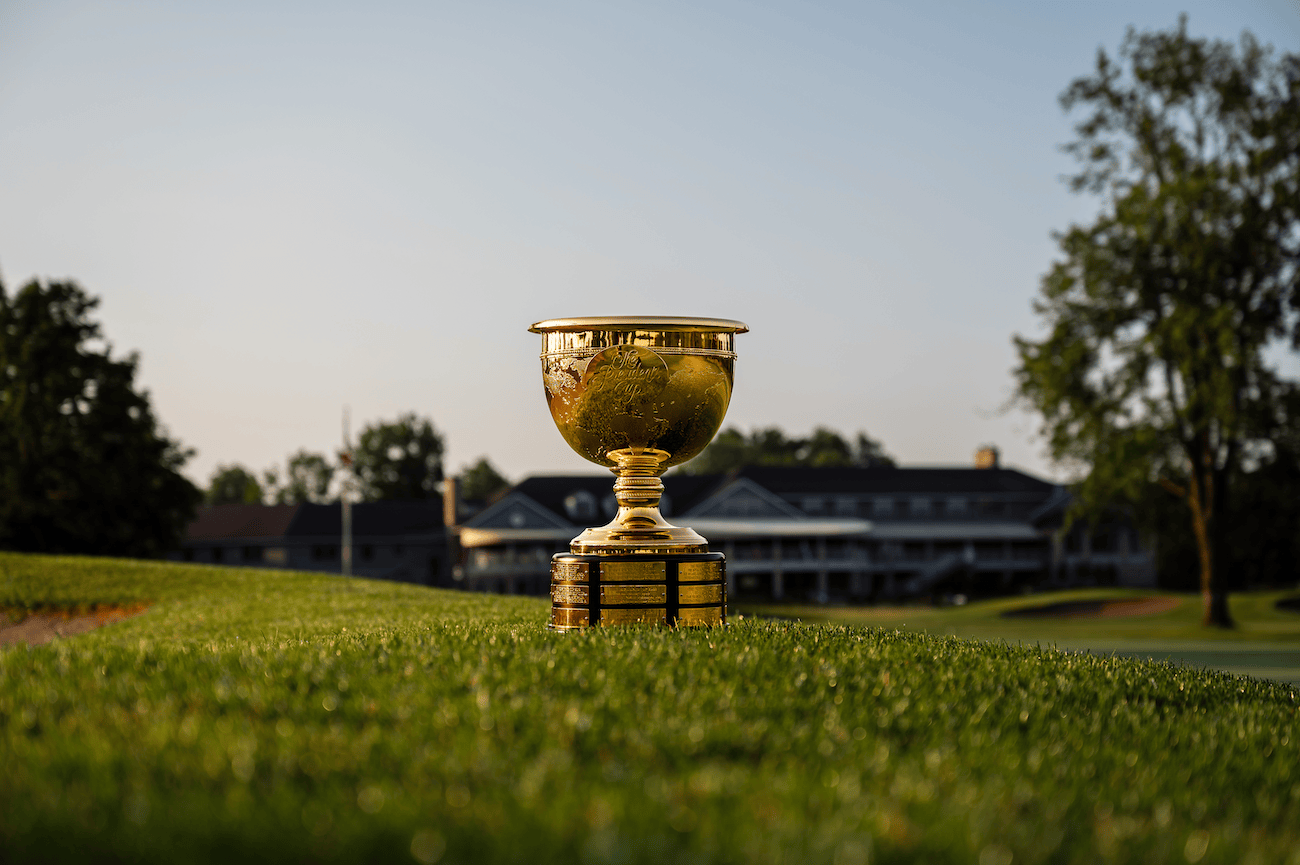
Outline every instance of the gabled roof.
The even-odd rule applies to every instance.
[[[277,537],[284,535],[301,505],[227,504],[223,505],[203,505],[197,509],[195,518],[187,528],[187,540],[202,540],[211,539]]]
[[[804,513],[748,478],[741,477],[699,503],[687,513],[683,514],[683,518],[702,517],[725,518],[770,518],[803,520],[807,518]]]
[[[934,494],[1031,493],[1046,496],[1052,493],[1054,485],[1014,469],[876,467],[872,468],[835,467],[818,468],[759,466],[749,466],[739,472],[738,477],[750,479],[762,487],[779,495],[831,493],[858,494]]]
[[[612,493],[614,477],[611,473],[600,475],[578,475],[536,476],[527,478],[515,486],[506,498],[515,493],[521,493],[537,504],[563,519],[566,515],[564,500],[568,495],[580,490],[588,491],[598,503],[606,496]],[[477,525],[477,518],[469,522]]]
[[[611,472],[599,475],[536,476],[527,478],[514,487],[512,491],[522,493],[539,505],[562,517],[568,517],[563,503],[566,497],[580,490],[590,493],[599,504],[613,493],[614,476]],[[671,502],[670,514],[681,514],[691,509],[696,503],[714,490],[726,478],[722,475],[692,475],[670,474],[662,479]],[[475,519],[466,524],[479,525]],[[602,515],[601,522],[608,518]]]
[[[575,526],[560,515],[564,511],[557,513],[543,506],[516,487],[500,500],[465,522],[467,528],[498,529],[545,529],[562,528],[572,532]]]

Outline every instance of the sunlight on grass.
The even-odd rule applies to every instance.
[[[546,602],[287,572],[0,554],[0,604],[30,608],[153,600],[148,613],[44,647],[0,649],[0,847],[15,860],[81,861],[89,851],[121,861],[663,862],[1187,862],[1191,847],[1201,862],[1284,861],[1300,844],[1300,730],[1296,688],[1174,666],[916,634],[890,628],[746,620],[719,632],[639,628],[556,635],[544,630]]]

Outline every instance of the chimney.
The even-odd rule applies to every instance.
[[[443,506],[444,526],[451,527],[458,524],[458,512],[459,492],[457,488],[457,478],[453,476],[444,478],[443,499]]]
[[[992,445],[983,445],[975,452],[975,468],[980,469],[995,469],[999,468],[999,452],[996,446]]]

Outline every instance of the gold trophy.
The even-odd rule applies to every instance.
[[[659,512],[664,471],[699,454],[719,430],[728,407],[734,378],[734,336],[749,330],[743,323],[725,319],[621,316],[559,319],[536,322],[528,330],[542,334],[543,379],[550,412],[565,441],[582,457],[612,469],[618,512],[608,525],[587,529],[571,541],[569,554],[559,553],[552,558],[552,630],[572,630],[591,626],[635,623],[723,625],[726,614],[725,558],[721,553],[709,553],[706,540],[693,530],[668,523]]]

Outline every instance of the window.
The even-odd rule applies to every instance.
[[[889,517],[893,515],[893,500],[885,498],[876,498],[873,503],[873,514],[877,517]]]
[[[260,561],[262,557],[262,551],[260,547],[254,546],[244,546],[241,550],[241,559],[246,562]]]
[[[224,558],[224,550],[219,547],[212,548],[212,561],[215,563],[221,563]]]
[[[909,502],[911,514],[915,517],[921,518],[930,516],[931,507],[931,503],[929,499],[925,498],[913,497]]]
[[[898,499],[894,501],[894,516],[904,518],[910,516],[910,511],[911,499]]]
[[[968,507],[968,502],[966,498],[962,497],[949,497],[945,503],[945,512],[948,517],[963,517],[967,515]]]
[[[193,562],[195,558],[194,549],[187,548],[182,551],[182,561],[189,562]]]
[[[856,511],[857,503],[855,499],[851,497],[841,496],[836,498],[835,503],[835,515],[841,517],[853,517]]]
[[[312,558],[316,561],[321,561],[337,559],[339,555],[338,547],[334,545],[314,545],[312,548]]]
[[[822,514],[825,504],[824,500],[820,497],[804,497],[802,504],[802,509],[807,513],[811,515],[818,515]]]
[[[576,490],[565,497],[563,504],[565,512],[570,519],[579,522],[596,518],[597,502],[595,496],[587,490]]]
[[[360,558],[364,561],[371,561],[374,557],[374,547],[370,544],[363,544],[360,548]]]

